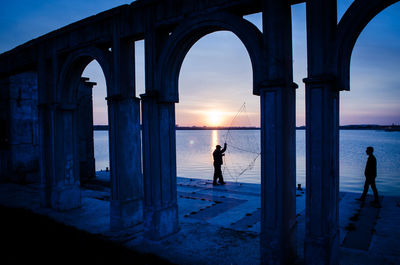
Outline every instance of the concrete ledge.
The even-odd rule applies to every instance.
[[[173,207],[166,208],[150,215],[154,222],[159,222],[158,228],[148,232],[145,238],[144,223],[117,231],[110,229],[110,185],[98,184],[96,189],[89,190],[81,187],[82,207],[68,211],[57,211],[51,208],[41,208],[39,202],[41,190],[37,184],[19,185],[12,183],[0,183],[0,204],[11,207],[28,209],[36,213],[47,216],[59,222],[93,234],[96,234],[142,253],[154,253],[176,264],[213,264],[217,265],[244,264],[260,264],[261,259],[260,244],[260,203],[260,184],[236,183],[229,182],[225,185],[213,186],[212,180],[177,178],[178,191],[177,202],[178,210]],[[330,238],[341,245],[336,256],[342,265],[364,264],[368,265],[387,264],[400,264],[400,205],[400,197],[383,196],[374,229],[366,231],[361,224],[366,216],[361,213],[365,210],[371,211],[373,197],[368,195],[364,206],[360,213],[361,203],[355,200],[361,194],[345,192],[340,192],[340,234],[335,234],[339,239]],[[321,264],[320,260],[304,260],[305,224],[305,191],[296,191],[297,235],[297,258],[294,264]],[[343,245],[344,239],[358,229],[373,234],[367,251]],[[324,238],[316,238],[312,243],[316,255],[321,254],[316,251],[323,251]],[[109,182],[109,172],[98,172],[98,182]],[[345,229],[352,222],[356,230],[350,231]],[[359,213],[358,220],[354,220],[355,213]],[[179,217],[179,227],[176,218],[176,212]],[[209,214],[210,218],[198,218]],[[30,219],[25,219],[25,223],[31,223]],[[215,216],[216,209],[219,209],[219,214]],[[329,261],[321,261],[326,265]]]

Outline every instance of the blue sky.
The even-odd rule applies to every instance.
[[[179,125],[210,125],[215,124],[230,125],[258,125],[259,117],[259,97],[252,95],[252,71],[249,57],[243,45],[236,36],[229,32],[217,32],[204,37],[195,44],[187,55],[181,68],[179,84],[180,103],[176,105],[176,120]],[[361,34],[353,52],[351,64],[351,92],[341,92],[341,124],[358,124],[362,123],[375,124],[400,124],[400,72],[400,2],[385,10],[374,19]],[[3,0],[0,12],[0,52],[3,52],[41,35],[84,18],[122,4],[128,4],[132,1],[121,1],[91,0],[83,1],[71,0],[41,1],[23,0],[17,1]],[[305,125],[304,85],[302,80],[307,74],[306,57],[305,4],[299,4],[292,7],[294,81],[300,86],[296,93],[296,107],[297,125]],[[99,84],[94,90],[94,106],[95,124],[107,124],[104,77],[97,63],[93,61],[83,73]],[[144,93],[144,41],[136,42],[137,86],[137,95]],[[338,14],[340,18],[353,0],[338,0]],[[261,15],[255,14],[245,18],[261,27]],[[245,101],[247,112],[242,112],[235,121],[233,118]]]

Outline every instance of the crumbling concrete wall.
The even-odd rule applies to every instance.
[[[34,72],[26,72],[9,77],[7,86],[3,89],[8,90],[8,108],[5,112],[7,116],[5,127],[8,135],[5,145],[8,150],[8,157],[7,161],[8,173],[8,178],[13,181],[20,182],[40,182],[39,169],[39,159],[38,110],[37,106],[38,102],[38,95],[37,74]]]
[[[9,137],[9,100],[8,102],[9,94],[9,78],[5,78],[0,80],[0,181],[3,181],[7,179],[9,175],[9,158],[10,154]]]

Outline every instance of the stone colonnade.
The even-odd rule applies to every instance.
[[[93,175],[92,143],[87,138],[91,131],[80,118],[88,114],[88,108],[81,100],[90,98],[88,91],[80,91],[82,71],[93,58],[101,65],[106,78],[108,111],[111,178],[110,226],[117,231],[134,227],[145,231],[144,236],[155,241],[179,231],[176,178],[175,105],[179,100],[178,85],[179,73],[184,57],[195,42],[207,34],[220,30],[232,31],[243,42],[249,54],[253,70],[253,93],[260,97],[261,131],[261,200],[262,210],[260,248],[262,264],[291,264],[296,257],[295,92],[297,85],[293,83],[292,58],[291,5],[306,1],[307,18],[308,76],[304,80],[306,87],[306,217],[305,264],[338,264],[339,239],[338,220],[339,159],[339,90],[348,89],[351,51],[360,32],[373,17],[396,0],[355,0],[338,25],[336,0],[281,1],[277,0],[247,1],[185,1],[185,5],[177,0],[155,1],[140,0],[129,6],[122,6],[83,22],[81,28],[74,25],[0,56],[1,71],[0,90],[2,97],[0,120],[0,172],[9,172],[17,161],[11,154],[15,153],[28,166],[32,160],[39,161],[42,191],[41,204],[61,211],[81,207],[80,179],[83,174]],[[134,41],[145,39],[146,92],[139,98],[135,97],[135,58]],[[262,11],[262,31],[245,20],[244,15]],[[31,129],[19,135],[14,131],[26,123],[26,116],[38,111],[31,120]],[[29,135],[37,133],[39,142],[29,142]],[[35,149],[39,149],[39,159],[28,157]],[[37,89],[37,97],[25,93],[27,86],[31,94]],[[82,141],[85,145],[86,155],[82,155]],[[28,146],[29,152],[22,156],[22,150]],[[82,28],[82,40],[76,37]],[[92,124],[89,115],[85,122]],[[32,104],[37,105],[37,110],[31,109]],[[31,56],[16,56],[20,53]],[[82,171],[89,164],[87,172]]]

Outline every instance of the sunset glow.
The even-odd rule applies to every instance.
[[[211,111],[206,112],[207,120],[207,125],[210,126],[222,126],[222,124],[224,121],[224,113],[220,111],[213,110]]]

